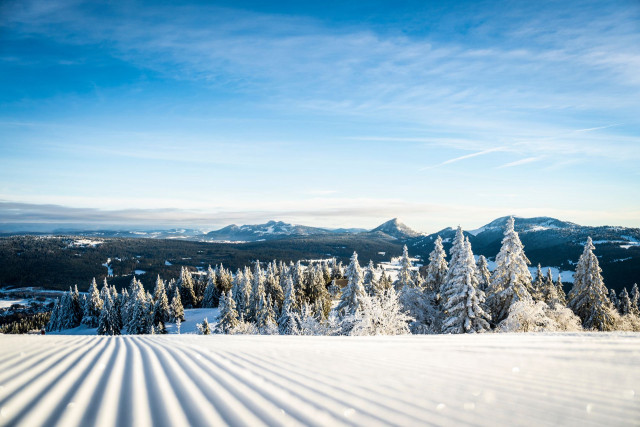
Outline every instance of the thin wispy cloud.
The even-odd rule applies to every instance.
[[[468,159],[476,157],[485,155],[499,151],[504,151],[504,147],[497,147],[489,149],[457,157],[447,160],[435,165],[422,168],[419,170],[427,170],[436,168]]]
[[[504,164],[497,167],[495,168],[498,169],[509,168],[523,165],[542,160],[542,158],[540,157],[530,157],[528,158],[522,159]]]

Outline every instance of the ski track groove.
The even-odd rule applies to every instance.
[[[640,410],[640,334],[489,334],[482,336],[383,337],[145,336],[0,336],[0,425],[120,426],[281,425],[578,425],[638,425]]]

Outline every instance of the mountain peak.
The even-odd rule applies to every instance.
[[[371,232],[381,232],[398,239],[405,239],[419,236],[420,234],[399,221],[396,217],[390,220],[371,230]]]

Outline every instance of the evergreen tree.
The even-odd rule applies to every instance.
[[[136,286],[131,296],[130,309],[130,313],[128,317],[127,330],[128,334],[149,334],[153,325],[152,320],[152,315],[151,302],[140,282],[138,282],[138,286]]]
[[[72,291],[70,289],[71,295],[72,301],[71,301],[73,316],[73,327],[81,326],[83,315],[84,307],[81,300],[78,290],[77,285],[75,285]],[[106,284],[106,278],[105,281]]]
[[[559,303],[564,306],[568,305],[567,304],[566,295],[562,281],[561,275],[559,272],[558,277],[556,282],[556,286],[557,294],[559,299]]]
[[[111,292],[107,286],[106,288],[106,281],[101,294],[103,301],[103,305],[98,323],[97,334],[102,335],[120,335],[120,331],[117,319],[116,318],[116,308],[113,300],[111,296]]]
[[[619,301],[619,306],[618,308],[621,315],[627,315],[631,313],[632,313],[631,304],[631,300],[628,293],[626,288],[623,288],[623,291],[621,291]]]
[[[368,295],[374,295],[375,279],[375,268],[372,260],[370,260],[369,263],[365,269],[364,273],[363,284],[366,291]]]
[[[321,267],[319,265],[315,265],[308,269],[309,275],[309,301],[316,309],[316,313],[318,316],[319,320],[323,321],[328,316],[331,306],[331,297],[326,287]]]
[[[217,333],[228,334],[233,332],[235,328],[237,328],[239,324],[238,312],[236,310],[236,305],[231,290],[226,293],[223,293],[221,298],[219,307],[220,307],[219,315],[215,329]]]
[[[583,253],[579,259],[576,268],[573,287],[568,296],[568,305],[581,320],[585,329],[597,329],[603,331],[613,330],[615,326],[615,319],[611,304],[608,298],[608,291],[603,282],[598,260],[593,251],[595,248],[590,237],[588,237]]]
[[[294,285],[290,275],[286,274],[285,297],[282,309],[282,312],[278,320],[280,334],[287,335],[299,335],[300,331],[299,329],[300,319],[299,315],[295,310],[295,302]]]
[[[442,239],[439,235],[435,242],[434,248],[429,255],[429,263],[427,269],[426,288],[429,292],[434,293],[439,292],[445,280],[448,270],[448,264],[446,260],[446,254],[443,248]]]
[[[181,321],[181,322],[185,320],[184,315],[184,309],[180,297],[180,293],[176,293],[172,300],[170,309],[171,317],[175,321]]]
[[[160,323],[164,324],[165,323],[171,321],[171,310],[167,296],[165,290],[165,284],[158,274],[154,291],[153,323],[154,325],[158,325]]]
[[[398,273],[398,277],[394,285],[397,291],[401,290],[405,286],[413,286],[414,284],[412,277],[412,271],[413,266],[410,258],[408,253],[408,249],[405,244],[403,248],[403,253],[400,259],[400,269]]]
[[[532,297],[527,289],[533,280],[527,266],[529,262],[524,252],[524,248],[514,227],[514,220],[511,216],[507,222],[501,248],[496,258],[496,267],[492,276],[487,299],[487,304],[490,309],[493,322],[497,324],[508,316],[511,305],[518,301],[531,301]]]
[[[633,284],[630,295],[631,305],[631,312],[636,316],[640,316],[639,301],[640,295],[637,282]]]
[[[103,303],[100,298],[100,294],[94,277],[91,283],[88,292],[88,296],[84,308],[83,323],[89,327],[93,328],[98,326],[98,322]]]
[[[275,261],[274,261],[268,265],[267,271],[265,279],[265,290],[267,297],[274,301],[274,309],[279,311],[282,306],[284,299],[284,293],[282,288],[280,284],[280,280],[278,276],[278,268]]]
[[[442,296],[444,303],[444,313],[445,317],[442,327],[443,333],[471,333],[484,332],[490,329],[489,322],[490,317],[481,306],[484,301],[484,292],[478,288],[478,283],[473,253],[469,242],[466,238],[462,248],[451,249],[456,252],[456,257],[452,256],[452,261],[449,267],[445,292]]]
[[[69,291],[64,293],[61,300],[60,306],[59,321],[60,329],[69,329],[74,327],[74,319],[72,293],[71,288]]]
[[[224,268],[224,267],[221,263],[216,270],[216,283],[221,295],[226,292],[232,290],[233,284],[233,276],[229,270]]]
[[[46,330],[50,332],[60,330],[60,320],[59,322],[60,316],[60,299],[56,298],[54,302],[54,306],[52,310],[49,322],[47,323]]]
[[[460,258],[464,258],[465,254],[465,240],[463,232],[460,226],[458,226],[450,251],[450,257],[449,268],[439,290],[439,294],[440,298],[439,303],[443,308],[446,304],[446,297],[449,293],[448,287],[453,283],[452,278],[453,273],[452,266],[455,265],[460,264]]]
[[[202,304],[202,308],[213,308],[217,307],[219,303],[220,293],[217,287],[216,282],[216,274],[214,270],[209,265],[207,275],[207,284],[204,292]]]
[[[544,278],[541,267],[539,262],[537,266],[536,276],[535,280],[531,284],[528,290],[534,300],[534,301],[538,301],[542,300],[542,293],[544,285]]]
[[[609,290],[609,298],[611,302],[613,307],[617,310],[620,311],[620,301],[613,288],[612,288],[610,289]]]
[[[358,257],[356,252],[354,252],[351,258],[350,263],[346,271],[346,275],[348,279],[348,283],[342,290],[341,298],[336,308],[338,315],[342,318],[348,316],[352,316],[361,308],[362,300],[366,295],[363,285],[363,276],[361,268],[358,262]]]
[[[541,292],[540,290],[541,301],[544,301],[549,307],[553,307],[558,304],[564,306],[563,302],[563,297],[561,298],[559,294],[556,286],[553,281],[552,270],[548,268],[546,277],[543,282]]]
[[[182,267],[180,276],[176,284],[176,288],[180,295],[180,299],[184,307],[189,308],[193,308],[197,306],[197,301],[194,289],[194,283],[192,275],[186,267]]]
[[[476,267],[478,278],[478,288],[484,292],[486,292],[489,287],[491,275],[488,268],[488,264],[486,258],[482,255],[480,255],[476,263]]]
[[[110,289],[111,296],[113,305],[113,311],[115,326],[119,335],[122,328],[124,327],[122,319],[122,297],[118,293],[116,288],[112,285]]]

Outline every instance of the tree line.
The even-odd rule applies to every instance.
[[[635,284],[630,294],[625,289],[617,296],[605,287],[592,241],[588,238],[576,267],[573,288],[566,295],[559,275],[555,281],[550,269],[544,274],[539,266],[534,280],[528,268],[529,262],[511,217],[506,226],[501,248],[495,259],[495,269],[490,273],[485,256],[474,257],[470,242],[459,226],[447,260],[441,237],[437,239],[425,271],[421,273],[414,268],[405,245],[396,280],[371,262],[363,268],[355,251],[346,267],[335,259],[312,262],[305,266],[299,262],[256,262],[233,273],[221,264],[196,277],[184,266],[177,280],[166,282],[158,276],[153,294],[147,291],[136,278],[120,293],[105,280],[100,291],[94,279],[86,295],[80,295],[76,287],[65,294],[54,306],[47,330],[60,330],[84,324],[104,335],[166,333],[166,323],[184,321],[184,308],[219,308],[219,316],[211,325],[206,318],[198,327],[200,333],[318,335],[363,335],[503,332],[598,330],[640,330],[640,314],[638,310],[638,288]]]

